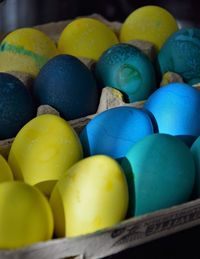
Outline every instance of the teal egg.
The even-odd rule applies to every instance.
[[[200,137],[198,137],[191,147],[191,151],[193,155],[196,169],[195,185],[194,188],[194,198],[199,198],[200,196]]]
[[[195,174],[194,160],[190,150],[182,141],[175,137],[167,134],[161,134],[157,133],[145,137],[133,146],[128,152],[126,156],[122,161],[121,164],[125,172],[129,186],[130,204],[130,215],[135,215],[136,216],[166,208],[183,203],[189,200],[191,194],[193,189]]]
[[[184,28],[176,32],[170,36],[161,49],[158,55],[158,68],[160,73],[163,74],[168,71],[175,72],[182,76],[185,82],[190,84],[194,84],[200,82],[200,29],[194,28]]]
[[[145,100],[156,88],[156,84],[155,73],[154,68],[149,58],[137,48],[131,45],[122,43],[113,46],[104,52],[98,61],[95,68],[95,74],[98,80],[101,87],[108,86],[115,88],[121,91],[124,95],[128,102],[132,102],[141,100]]]
[[[6,139],[14,137],[23,126],[36,115],[36,107],[34,103],[33,99],[30,93],[23,83],[18,79],[10,74],[4,73],[0,73],[0,139]]]

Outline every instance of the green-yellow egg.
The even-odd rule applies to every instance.
[[[126,19],[123,24],[121,28],[120,35],[120,42],[127,42],[131,40],[141,40],[148,41],[154,44],[158,51],[162,46],[168,37],[173,33],[178,30],[178,25],[175,18],[165,9],[161,7],[157,6],[153,6],[149,5],[150,6],[144,6],[137,9],[132,12]]]
[[[35,77],[38,73],[42,66],[51,58],[58,54],[56,46],[52,39],[44,33],[36,29],[32,28],[20,28],[9,33],[3,40],[0,45],[0,72],[6,72],[11,71],[24,72],[28,73]]]
[[[91,59],[98,60],[102,53],[107,49],[113,45],[118,43],[117,35],[112,31],[109,27],[103,23],[95,19],[91,18],[80,18],[76,19],[66,26],[60,36],[58,43],[58,48],[61,53],[68,54],[78,57],[82,57]]]
[[[59,180],[54,188],[50,198],[50,205],[51,205],[54,217],[55,228],[55,232],[58,237],[68,236],[69,237],[82,235],[94,232],[104,228],[113,226],[123,220],[126,216],[128,203],[128,189],[126,180],[122,169],[118,163],[113,159],[104,155],[96,155],[83,159],[70,168],[66,173],[66,175]]]
[[[53,230],[53,218],[51,209],[47,200],[45,196],[36,188],[22,182],[14,181],[10,182],[6,182],[0,183],[0,249],[8,249],[19,248],[25,246],[30,245],[34,243],[48,240],[52,238]]]
[[[13,175],[10,167],[5,158],[1,155],[0,156],[0,182],[8,181],[12,181],[13,179]]]
[[[75,163],[82,158],[82,147],[76,133],[67,121],[55,115],[45,114],[37,117],[28,122],[18,133],[11,147],[8,160],[14,175],[14,179],[22,180],[31,185],[37,186],[41,190],[47,195],[49,195],[56,181],[62,176],[65,171]]]

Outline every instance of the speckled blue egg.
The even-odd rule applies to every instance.
[[[17,133],[28,121],[34,117],[36,113],[36,109],[31,95],[28,90],[20,80],[13,76],[6,73],[0,73],[0,140],[14,137]]]
[[[80,135],[80,139],[84,150],[84,154],[87,156],[99,154],[102,154],[110,156],[113,158],[118,159],[122,158],[126,154],[130,147],[145,136],[154,133],[154,126],[150,118],[147,113],[142,110],[131,107],[124,106],[110,109],[103,112],[97,115],[87,124],[83,130]]]
[[[57,109],[60,113],[66,120],[70,120],[86,116],[92,114],[96,112],[99,100],[98,89],[95,80],[91,71],[77,58],[70,55],[58,55],[47,62],[43,67],[39,73],[35,81],[34,88],[34,94],[38,104],[47,104]]]
[[[137,48],[131,45],[127,44],[116,44],[103,53],[96,65],[95,73],[101,87],[108,86],[115,88],[121,91],[124,95],[128,102],[132,102],[142,100],[144,100],[155,90],[156,86],[155,73],[154,68],[151,62],[148,57],[144,54]]]
[[[189,200],[191,194],[193,189],[195,174],[194,160],[189,148],[181,141],[177,138],[167,134],[153,134],[145,137],[131,148],[130,149],[121,163],[122,166],[126,175],[129,188],[130,201],[129,211],[130,215],[135,216],[143,215],[144,214],[183,203]]]
[[[154,117],[157,123],[159,133],[165,133],[173,135],[178,136],[189,145],[200,135],[200,123],[196,123],[200,120],[200,92],[196,89],[189,85],[182,83],[172,83],[160,88],[153,93],[147,100],[144,106]]]
[[[175,72],[181,75],[185,81],[190,84],[194,84],[200,82],[200,29],[194,28],[184,28],[171,35],[161,49],[158,55],[158,65],[159,71],[163,74],[168,71]]]

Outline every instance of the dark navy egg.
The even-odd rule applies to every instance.
[[[185,81],[190,84],[194,84],[200,82],[200,30],[196,28],[184,28],[176,32],[170,36],[161,49],[158,55],[158,65],[159,71],[163,74],[168,71],[175,72],[182,76]]]
[[[133,102],[135,101],[144,100],[155,90],[156,86],[155,73],[154,68],[151,62],[148,57],[144,54],[137,48],[128,44],[116,44],[103,53],[96,65],[95,74],[100,83],[101,87],[108,86],[118,89],[126,96],[128,102]]]
[[[145,136],[154,133],[154,128],[151,120],[147,113],[142,110],[131,107],[117,107],[105,111],[97,115],[87,124],[83,130],[80,135],[81,142],[86,156],[94,155],[98,154],[102,154],[110,156],[115,159],[122,158],[126,154],[130,147]]]
[[[35,81],[34,88],[34,94],[39,104],[47,104],[57,109],[66,120],[70,120],[86,116],[87,115],[95,113],[97,109],[99,99],[98,95],[98,91],[95,80],[91,72],[78,58],[68,55],[58,55],[47,62],[41,70],[37,77]]]
[[[200,123],[198,123],[200,120],[200,92],[191,86],[183,83],[172,83],[160,88],[153,93],[147,100],[144,106],[144,108],[148,110],[156,120],[158,128],[158,132],[165,133],[173,135],[178,136],[185,142],[190,144],[194,141],[196,137],[200,135]]]
[[[34,103],[30,94],[28,90],[20,80],[13,76],[6,73],[0,73],[0,139],[5,139],[10,138],[15,136],[18,132],[28,121],[34,117],[36,113],[36,109]]]

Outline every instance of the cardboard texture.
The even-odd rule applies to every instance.
[[[44,259],[57,259],[66,258],[89,259],[96,259],[115,254],[126,249],[157,239],[200,224],[200,199],[198,199],[187,203],[162,210],[139,217],[129,219],[124,221],[119,224],[107,229],[91,234],[74,238],[65,238],[55,239],[45,242],[38,243],[31,246],[15,250],[0,250],[0,259],[22,259],[33,259],[37,258]],[[113,107],[125,105],[141,108],[146,100],[129,104],[125,103],[122,95],[119,91],[109,87],[103,89],[97,113],[86,117],[70,121],[69,122],[78,134],[86,124],[98,113]],[[63,21],[61,22],[48,24],[35,27],[43,31],[56,41],[63,29],[70,21]],[[151,44],[137,41],[138,42],[130,42],[135,46],[140,47],[150,58],[154,59],[154,49]],[[7,157],[13,139],[0,140],[0,152]],[[118,35],[121,24],[117,22],[109,22],[99,15],[95,14],[90,16],[91,17],[99,19],[104,22],[114,30]],[[47,105],[38,107],[37,116],[47,113],[60,115],[55,109]],[[167,77],[162,83],[163,86],[166,81],[174,82],[183,80],[179,76],[168,73]],[[13,72],[21,81],[25,80],[26,84],[32,82],[28,75],[20,75]],[[90,60],[85,59],[81,60],[90,68],[94,62]],[[194,86],[198,88],[200,85]]]

